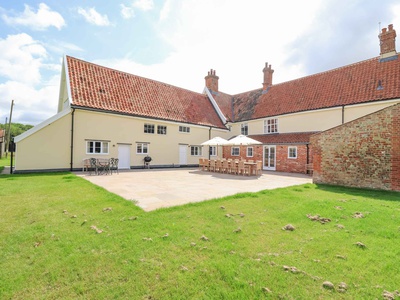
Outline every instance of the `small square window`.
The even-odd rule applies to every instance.
[[[232,147],[231,150],[231,155],[234,156],[239,156],[240,154],[240,148],[238,147]]]
[[[253,147],[247,147],[247,157],[253,157]]]
[[[157,127],[157,134],[166,135],[167,133],[167,126],[163,126],[159,125]]]
[[[136,146],[136,153],[139,154],[146,154],[150,153],[147,151],[149,150],[148,148],[148,144],[146,143],[137,143]]]
[[[154,134],[155,130],[155,128],[154,124],[144,124],[144,133]]]
[[[296,159],[297,157],[297,147],[288,147],[288,158]]]

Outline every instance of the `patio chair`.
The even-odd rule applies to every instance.
[[[98,173],[98,169],[97,160],[96,158],[90,158],[89,160],[90,164],[89,171],[89,175],[91,175],[91,172],[94,171],[96,175]]]
[[[231,168],[228,160],[224,160],[222,161],[222,165],[221,172],[224,173],[229,173],[231,172]]]
[[[241,160],[237,163],[237,167],[236,172],[237,174],[241,174],[244,175],[246,171],[245,165],[243,160]]]
[[[222,161],[218,159],[217,161],[216,159],[215,170],[217,172],[221,172],[222,170]]]
[[[110,158],[109,168],[111,175],[113,172],[113,170],[117,172],[118,175],[119,173],[118,167],[119,159],[117,158]]]
[[[216,164],[215,160],[210,160],[209,163],[209,171],[211,171],[215,172],[215,164]]]
[[[262,161],[258,160],[255,162],[257,163],[255,171],[255,175],[261,175],[262,173]]]

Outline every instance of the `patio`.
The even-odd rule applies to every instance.
[[[263,172],[261,176],[237,176],[226,174],[202,171],[195,169],[181,169],[144,169],[138,170],[120,171],[119,174],[96,176],[81,172],[75,173],[79,176],[99,186],[128,200],[133,200],[137,201],[137,205],[146,211],[149,211],[164,207],[168,207],[180,205],[192,202],[197,202],[226,196],[244,192],[256,192],[267,189],[271,189],[309,183],[313,182],[309,175],[288,173],[268,172]]]

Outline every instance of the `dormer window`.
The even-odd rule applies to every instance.
[[[264,120],[264,133],[266,134],[277,133],[278,131],[278,119],[274,118],[276,119],[270,119]]]

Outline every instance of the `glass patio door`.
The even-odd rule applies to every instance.
[[[264,156],[263,169],[266,170],[276,170],[276,146],[272,146],[268,145],[269,146],[264,146]]]

